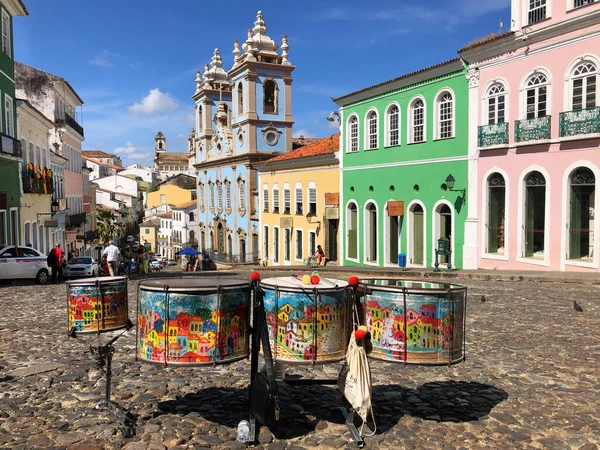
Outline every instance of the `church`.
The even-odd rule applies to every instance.
[[[195,159],[188,153],[167,153],[167,147],[166,138],[160,129],[155,137],[155,149],[154,168],[157,174],[157,178],[159,182],[165,181],[166,179],[182,173],[191,175],[195,174],[195,170],[193,166]]]
[[[223,68],[223,61],[218,49],[214,50],[211,63],[206,65],[204,73],[198,72],[194,96],[196,123],[195,132],[190,135],[190,147],[195,148],[198,189],[199,240],[203,248],[226,260],[237,262],[253,261],[259,257],[259,231],[257,173],[255,166],[266,160],[293,149],[292,130],[293,123],[291,98],[292,73],[295,67],[289,62],[287,36],[283,35],[281,47],[268,36],[263,14],[259,11],[253,28],[248,31],[247,40],[240,46],[238,39],[234,40],[233,64],[227,73]]]

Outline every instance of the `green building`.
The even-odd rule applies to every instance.
[[[0,0],[0,37],[1,41],[0,56],[0,118],[0,245],[18,244],[19,230],[19,212],[21,193],[21,179],[20,175],[21,153],[21,144],[17,137],[14,61],[13,28],[13,16],[27,16],[28,12],[21,0]]]
[[[462,268],[462,262],[465,220],[467,216],[466,190],[468,186],[468,85],[465,66],[459,58],[449,61],[334,99],[339,108],[342,133],[340,157],[341,163],[341,225],[344,231],[341,244],[343,265],[398,266],[399,254],[405,254],[407,266],[433,267],[438,239],[445,236],[449,239],[452,252],[451,261],[453,267]],[[447,263],[443,256],[440,262]]]

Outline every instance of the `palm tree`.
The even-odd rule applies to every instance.
[[[101,240],[105,243],[109,240],[120,233],[121,227],[116,221],[115,214],[111,211],[106,210],[98,211],[97,222],[97,230],[100,236]]]

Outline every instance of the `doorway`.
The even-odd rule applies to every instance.
[[[414,204],[411,208],[410,212],[412,221],[412,228],[411,232],[412,238],[412,244],[410,258],[411,263],[417,265],[424,265],[424,212],[422,206],[419,204]]]
[[[378,254],[377,250],[378,243],[377,234],[378,230],[377,223],[377,208],[374,203],[368,203],[365,208],[365,240],[366,262],[377,262],[377,258]]]
[[[437,240],[441,238],[448,238],[451,252],[453,250],[452,239],[452,212],[449,206],[445,203],[440,205],[436,208],[437,226],[436,240],[434,243],[434,249],[437,248]],[[447,256],[441,255],[439,258],[439,263],[447,264],[448,260]]]
[[[346,254],[348,259],[358,259],[358,216],[357,205],[354,203],[349,203],[347,207],[347,245]]]
[[[328,243],[326,251],[326,258],[330,261],[337,261],[338,257],[338,242],[339,220],[337,219],[328,220]]]
[[[401,216],[390,216],[386,214],[386,236],[387,263],[391,265],[398,265],[398,256],[400,249],[399,241],[400,241],[402,218]]]

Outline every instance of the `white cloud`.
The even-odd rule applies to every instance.
[[[186,122],[192,126],[193,127],[195,127],[196,122],[195,111],[193,108],[189,113],[186,114],[185,118]]]
[[[97,66],[104,67],[115,67],[115,63],[111,60],[118,56],[116,53],[113,53],[105,49],[98,53],[91,61],[90,59],[90,64]]]
[[[304,137],[305,138],[313,138],[317,136],[311,132],[307,129],[306,128],[302,128],[293,132],[293,137],[296,138]]]
[[[158,87],[150,90],[147,96],[142,99],[141,102],[138,102],[128,108],[131,113],[144,116],[153,116],[165,114],[175,111],[179,107],[179,102],[168,93],[162,93]]]
[[[115,148],[114,153],[123,157],[125,161],[132,162],[151,161],[153,157],[153,152],[143,147],[138,147],[132,141],[127,141],[125,145],[126,146]]]

